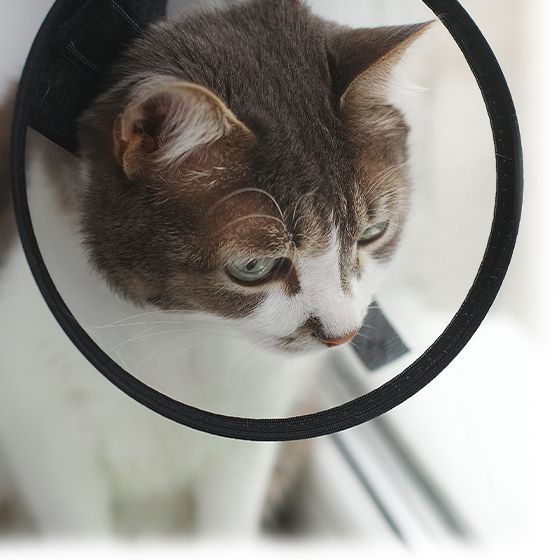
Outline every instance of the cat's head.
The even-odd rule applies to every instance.
[[[426,25],[352,30],[319,20],[296,0],[263,1],[156,25],[134,44],[114,70],[115,85],[96,101],[81,120],[81,147],[88,181],[82,209],[83,232],[93,262],[114,288],[138,304],[153,304],[163,309],[204,312],[233,321],[243,333],[289,351],[339,345],[355,336],[399,243],[409,196],[405,119],[388,99],[387,85],[393,66]]]

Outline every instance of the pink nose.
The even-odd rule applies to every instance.
[[[345,336],[339,338],[333,339],[321,339],[322,343],[329,347],[336,347],[344,344],[351,341],[359,332],[356,330]]]

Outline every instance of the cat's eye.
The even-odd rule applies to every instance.
[[[381,238],[387,230],[389,225],[389,221],[384,221],[368,226],[362,233],[359,240],[359,244],[366,244],[372,242]]]
[[[267,257],[255,259],[234,261],[228,264],[226,268],[229,274],[237,281],[250,284],[261,282],[265,280],[275,271],[282,259]]]

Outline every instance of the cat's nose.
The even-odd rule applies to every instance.
[[[322,343],[329,347],[335,347],[340,346],[350,341],[358,334],[358,330],[356,330],[342,337],[333,339],[320,339]]]

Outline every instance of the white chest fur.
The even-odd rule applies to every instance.
[[[138,405],[104,379],[71,344],[49,312],[36,287],[19,244],[13,246],[0,276],[0,299],[5,319],[0,326],[0,395],[0,440],[24,498],[35,520],[44,530],[109,531],[117,525],[135,527],[139,518],[152,527],[173,528],[181,520],[205,528],[256,531],[278,445],[236,442],[201,434],[171,422]],[[303,386],[310,383],[317,358],[291,359],[268,353],[238,339],[221,324],[189,323],[185,317],[135,309],[112,294],[90,269],[72,229],[72,218],[60,211],[58,195],[53,182],[77,178],[59,151],[41,140],[38,157],[29,173],[30,197],[34,225],[51,274],[69,306],[89,332],[118,361],[151,385],[175,398],[220,413],[253,416],[284,416],[292,413]],[[139,507],[149,508],[138,516]]]

